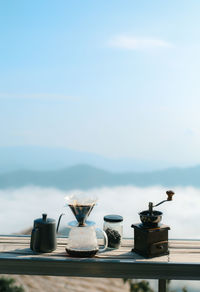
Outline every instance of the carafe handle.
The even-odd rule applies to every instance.
[[[99,228],[96,229],[101,232],[103,234],[104,240],[104,247],[103,248],[99,248],[99,252],[101,252],[105,251],[108,245],[108,238],[106,232]]]

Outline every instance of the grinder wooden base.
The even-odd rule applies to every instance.
[[[156,227],[151,228],[151,227],[146,228],[141,224],[134,224],[130,227],[134,228],[134,248],[131,250],[147,258],[155,257],[169,254],[168,245],[168,230],[170,230],[170,227],[165,225],[161,225]]]

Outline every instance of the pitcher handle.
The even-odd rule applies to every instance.
[[[101,252],[105,251],[108,245],[108,239],[107,235],[105,231],[99,228],[96,229],[98,230],[103,234],[104,238],[104,247],[99,249],[99,252]]]
[[[35,250],[35,252],[39,250],[39,228],[35,228],[33,230],[32,228],[31,238],[30,247],[34,252]]]

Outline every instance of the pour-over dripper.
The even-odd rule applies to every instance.
[[[97,199],[90,196],[83,196],[82,194],[80,195],[73,195],[65,198],[68,202],[68,205],[72,211],[75,217],[78,222],[79,226],[84,226],[85,224],[86,219],[87,219],[96,203],[96,201]]]
[[[73,213],[79,224],[79,226],[81,226],[85,225],[85,222],[87,218],[92,210],[95,204],[91,205],[70,205],[69,203],[69,206]]]

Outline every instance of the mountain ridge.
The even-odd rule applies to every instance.
[[[23,170],[8,172],[0,175],[0,189],[11,188],[17,188],[31,185],[43,187],[52,187],[64,190],[77,189],[86,189],[102,187],[109,187],[129,185],[133,185],[139,187],[143,187],[159,185],[170,188],[176,186],[189,186],[200,187],[200,165],[188,168],[170,168],[160,171],[142,172],[144,173],[136,172],[125,172],[127,173],[110,172],[90,165],[82,164],[58,170],[43,171]]]
[[[32,170],[47,170],[49,169],[54,170],[54,169],[58,170],[62,168],[68,167],[79,164],[87,164],[110,171],[116,171],[120,172],[135,171],[139,172],[164,169],[168,167],[175,166],[163,161],[158,161],[149,159],[133,158],[128,157],[114,158],[110,158],[102,156],[98,154],[78,151],[60,147],[54,148],[49,147],[31,146],[15,146],[11,147],[0,147],[0,173],[7,171],[18,170],[24,168]]]

